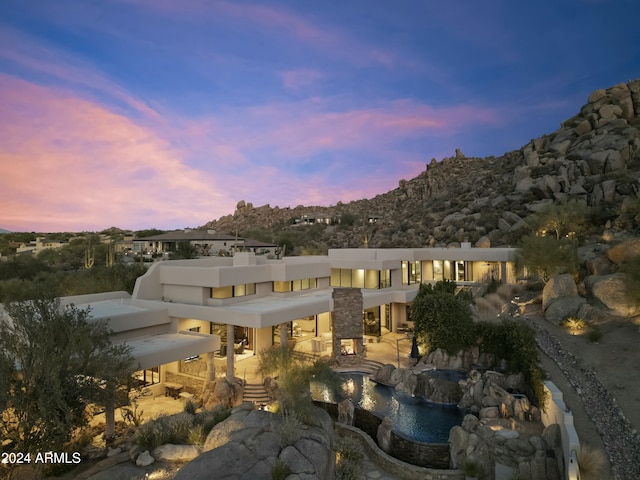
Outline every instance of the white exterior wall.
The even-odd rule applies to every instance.
[[[558,424],[560,428],[564,457],[565,468],[564,477],[569,480],[579,480],[579,471],[577,463],[577,455],[580,450],[580,444],[578,436],[573,423],[573,415],[566,405],[563,399],[563,394],[552,381],[545,381],[545,391],[547,394],[546,407],[542,413],[542,419],[543,423],[546,427],[552,424]]]
[[[402,261],[421,261],[423,282],[432,279],[432,260],[442,260],[446,264],[457,260],[473,262],[473,280],[480,280],[485,272],[481,266],[489,263],[500,266],[498,271],[507,273],[506,281],[513,283],[515,276],[513,267],[514,249],[479,249],[465,248],[417,249],[348,249],[330,250],[327,256],[286,257],[279,260],[270,260],[248,252],[237,253],[233,258],[210,257],[202,259],[158,262],[136,282],[132,304],[167,308],[171,317],[198,319],[205,322],[213,322],[255,328],[258,349],[271,344],[271,326],[292,321],[312,315],[319,315],[319,332],[329,331],[330,319],[329,313],[332,309],[330,278],[332,268],[383,270],[391,270],[391,287],[384,289],[363,289],[363,308],[370,308],[391,303],[392,329],[396,329],[399,324],[407,322],[406,307],[417,295],[418,285],[402,286]],[[226,299],[210,298],[210,288],[256,283],[256,294]],[[317,278],[317,289],[280,293],[273,293],[272,281],[289,281],[307,278]]]

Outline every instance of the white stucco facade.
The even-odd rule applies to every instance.
[[[420,283],[449,279],[463,285],[486,283],[492,279],[504,283],[515,283],[515,248],[473,248],[467,243],[461,248],[377,249],[332,249],[326,256],[306,256],[271,259],[248,252],[237,253],[232,257],[209,257],[192,260],[161,261],[154,264],[138,279],[132,297],[123,292],[65,298],[63,302],[90,307],[94,318],[107,320],[115,334],[114,341],[129,343],[146,383],[161,383],[165,376],[159,366],[164,365],[164,372],[178,371],[184,367],[184,359],[201,358],[212,370],[214,358],[226,358],[227,372],[232,372],[237,353],[254,354],[286,338],[295,341],[320,339],[332,333],[333,287],[349,287],[363,289],[363,334],[376,337],[410,324],[409,307],[416,295]]]

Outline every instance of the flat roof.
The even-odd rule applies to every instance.
[[[215,351],[220,349],[220,339],[217,335],[199,334],[192,332],[181,332],[177,333],[166,333],[139,337],[122,342],[132,348],[132,354],[135,359],[135,364],[137,369],[144,369],[184,359],[188,357]]]

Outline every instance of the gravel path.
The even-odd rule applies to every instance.
[[[581,398],[586,412],[600,434],[610,461],[612,475],[615,480],[627,480],[640,478],[640,436],[618,406],[613,396],[604,386],[593,371],[587,366],[583,360],[564,350],[560,343],[545,329],[532,320],[527,320],[536,333],[536,340],[542,351],[558,365]]]

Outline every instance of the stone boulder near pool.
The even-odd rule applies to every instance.
[[[324,410],[316,409],[313,416],[318,424],[314,426],[307,425],[294,418],[255,409],[248,403],[233,409],[231,416],[214,427],[207,437],[204,448],[205,452],[182,468],[175,476],[175,480],[202,480],[212,478],[223,480],[252,478],[259,479],[272,478],[272,470],[277,461],[286,462],[291,472],[291,478],[327,480],[335,478],[335,467],[333,423],[329,416]]]

